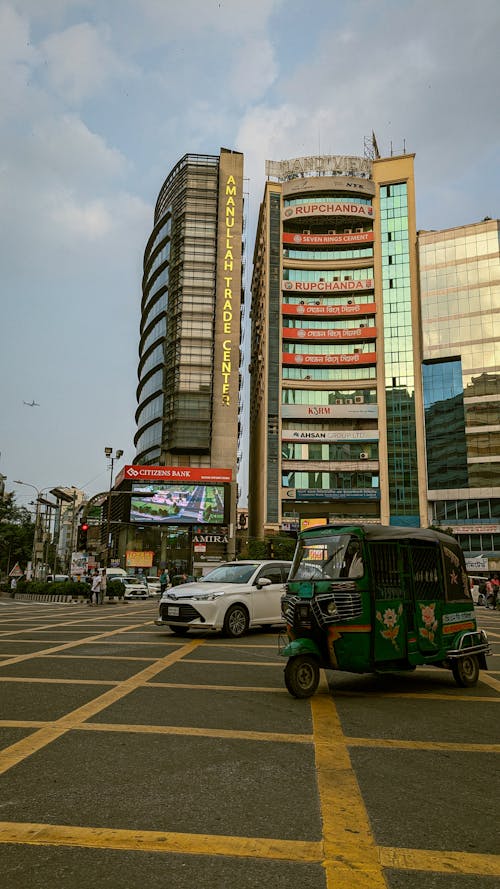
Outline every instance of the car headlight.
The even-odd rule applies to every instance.
[[[224,595],[224,592],[209,592],[205,593],[199,593],[189,597],[196,601],[212,601]]]

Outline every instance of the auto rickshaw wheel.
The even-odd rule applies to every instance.
[[[307,698],[313,695],[318,687],[320,674],[318,661],[314,656],[303,654],[290,658],[286,665],[284,673],[285,682],[287,689],[291,695],[297,698]]]
[[[476,685],[479,677],[479,663],[476,655],[468,655],[452,662],[452,672],[457,685],[461,687],[472,687]]]

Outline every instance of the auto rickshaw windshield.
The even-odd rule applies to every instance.
[[[314,538],[309,536],[305,539],[299,540],[288,580],[293,581],[331,579],[336,579],[344,577],[359,577],[363,575],[363,566],[359,539],[346,534],[330,535]]]

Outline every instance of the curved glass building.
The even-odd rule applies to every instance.
[[[231,468],[235,480],[237,467],[240,331],[240,315],[242,296],[243,164],[243,154],[222,148],[219,155],[185,155],[170,172],[159,193],[154,214],[154,226],[145,249],[141,313],[134,464],[171,466]],[[236,485],[235,481],[231,515],[236,515]]]

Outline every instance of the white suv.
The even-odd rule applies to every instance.
[[[281,612],[281,598],[285,592],[285,585],[292,562],[274,560],[266,561],[247,560],[224,563],[210,572],[198,581],[173,587],[163,593],[159,608],[159,616],[155,623],[160,626],[166,625],[177,635],[186,635],[189,629],[220,631],[233,638],[241,636],[252,626],[284,624]]]

